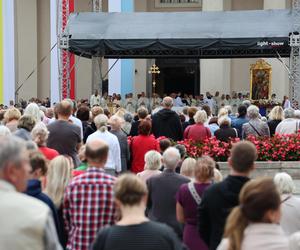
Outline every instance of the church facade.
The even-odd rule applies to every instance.
[[[120,60],[106,76],[109,82],[109,93],[117,92],[123,95],[129,92],[137,93],[144,92],[150,94],[153,90],[151,75],[147,72],[154,63],[159,66],[161,74],[157,76],[156,91],[161,94],[176,91],[186,92],[192,94],[220,91],[219,93],[230,94],[234,91],[246,93],[250,91],[250,66],[261,58],[243,59],[163,59],[140,59]],[[15,65],[14,75],[16,84],[15,89],[19,88],[18,84],[22,83],[31,71],[36,68],[33,74],[18,91],[18,98],[27,99],[34,97],[43,98],[51,96],[51,83],[53,86],[53,80],[50,50],[51,46],[51,33],[53,29],[50,22],[55,18],[51,9],[51,0],[14,0],[14,11],[15,17],[14,21],[15,37],[14,51]],[[103,11],[163,12],[168,11],[176,12],[181,11],[189,12],[194,11],[233,11],[248,10],[281,9],[291,8],[291,0],[166,0],[103,0]],[[92,86],[92,63],[90,59],[75,57],[75,98],[88,98],[93,91]],[[279,99],[288,94],[289,84],[288,74],[285,68],[278,59],[262,58],[272,66],[272,77],[271,92],[276,93]],[[73,0],[75,12],[92,11],[92,1],[84,0]],[[110,65],[114,63],[114,59],[104,59],[102,71],[103,76],[108,70]],[[289,65],[289,59],[284,59],[285,64]],[[40,64],[41,59],[46,56],[45,60]],[[144,31],[147,32],[147,26]]]

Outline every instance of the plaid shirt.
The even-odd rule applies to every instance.
[[[113,186],[115,179],[115,177],[105,174],[103,170],[93,167],[89,167],[85,173],[74,178],[72,182],[67,187],[64,199],[63,212],[68,239],[67,249],[78,250],[88,250],[90,246],[96,237],[98,231],[105,226],[114,224],[115,207],[113,197]]]

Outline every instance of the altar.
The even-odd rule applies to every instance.
[[[264,60],[260,58],[256,63],[251,65],[250,70],[250,95],[251,103],[259,107],[260,113],[263,116],[267,116],[273,107],[281,104],[271,97],[271,91],[272,73],[272,69],[271,65]]]

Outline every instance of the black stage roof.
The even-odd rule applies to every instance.
[[[65,32],[69,37],[69,51],[83,57],[102,56],[109,58],[181,58],[239,58],[262,57],[276,57],[278,52],[283,57],[289,57],[290,53],[289,40],[289,34],[293,28],[292,10],[257,10],[255,11],[195,12],[146,12],[124,13],[75,13],[70,16]]]

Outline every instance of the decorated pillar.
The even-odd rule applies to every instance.
[[[109,73],[109,85],[108,89],[110,94],[115,93],[125,95],[126,93],[133,92],[134,88],[134,59],[122,59],[116,62],[116,59],[109,59],[109,68],[113,66],[112,70]],[[109,0],[109,12],[134,12],[134,0]]]

